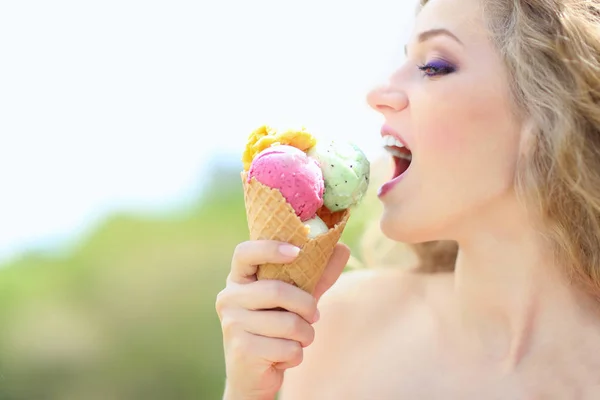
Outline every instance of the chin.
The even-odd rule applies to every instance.
[[[380,220],[380,228],[383,234],[388,238],[395,241],[404,243],[413,244],[431,240],[431,232],[422,224],[415,223],[414,219],[403,218],[403,216],[396,212],[392,212],[391,210],[384,210]]]
[[[435,222],[427,219],[422,213],[410,213],[410,218],[407,213],[399,210],[393,210],[385,207],[380,220],[380,228],[383,234],[388,238],[395,241],[410,244],[414,244],[442,240],[452,240],[453,235],[449,234],[450,228],[452,224],[440,224],[439,221],[445,218],[440,218]]]

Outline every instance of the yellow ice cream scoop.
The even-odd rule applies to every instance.
[[[242,156],[242,161],[244,166],[244,170],[248,171],[255,156],[263,150],[274,145],[288,145],[293,146],[303,151],[306,151],[315,146],[317,141],[313,136],[303,128],[299,130],[290,129],[280,132],[273,128],[266,125],[263,125],[252,132],[248,139],[245,150]]]

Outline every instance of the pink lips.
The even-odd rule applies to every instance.
[[[398,184],[404,175],[404,174],[401,175],[387,182],[380,187],[377,194],[379,198],[382,198]]]

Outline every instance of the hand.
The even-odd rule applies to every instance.
[[[313,343],[314,331],[312,326],[319,318],[317,307],[318,299],[338,280],[350,256],[350,249],[342,244],[337,244],[326,268],[312,295],[292,285],[276,280],[256,280],[257,265],[268,263],[289,263],[297,256],[299,249],[289,244],[273,241],[264,240],[243,242],[236,247],[226,286],[217,296],[216,309],[221,322],[225,355],[227,382],[224,400],[273,400],[282,385],[285,370],[299,365],[302,361],[304,348]],[[284,309],[279,312],[272,309]]]

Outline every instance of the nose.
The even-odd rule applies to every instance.
[[[397,88],[389,84],[376,87],[367,94],[367,102],[371,108],[383,114],[391,112],[399,112],[406,108],[408,104],[408,99],[405,93]]]

